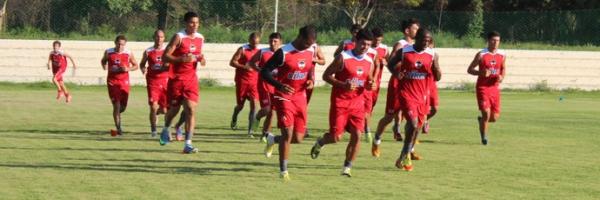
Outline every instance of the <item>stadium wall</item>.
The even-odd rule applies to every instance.
[[[507,75],[502,87],[507,88],[528,88],[538,84],[544,84],[555,89],[574,88],[586,90],[600,90],[600,52],[573,51],[533,50],[506,50],[507,56]],[[48,54],[51,50],[52,40],[0,40],[0,81],[19,82],[28,82],[51,81],[51,71],[46,68]],[[70,64],[65,76],[65,81],[80,84],[106,84],[106,72],[101,69],[100,61],[104,49],[115,46],[111,41],[62,41],[63,49],[72,56],[78,66],[74,75]],[[443,73],[442,80],[438,83],[439,87],[459,87],[467,83],[474,83],[476,77],[467,74],[466,70],[478,49],[446,48],[437,48],[436,50],[440,57],[440,65]],[[201,79],[213,79],[224,85],[233,85],[234,69],[228,65],[232,55],[241,44],[220,44],[210,43],[205,45],[203,50],[207,60],[207,66],[198,69],[198,74]],[[137,61],[141,60],[143,50],[151,46],[152,42],[130,42],[126,45],[134,54]],[[132,84],[145,84],[144,78],[139,71],[135,71],[130,74]],[[332,55],[336,46],[322,46],[323,51],[329,64],[333,59]],[[326,66],[317,66],[317,85],[325,84],[320,77]],[[386,87],[389,75],[385,69],[382,87]]]

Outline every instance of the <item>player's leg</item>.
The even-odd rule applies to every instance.
[[[279,144],[279,149],[278,147],[279,153],[279,154],[280,176],[285,180],[289,180],[289,176],[287,166],[288,168],[288,164],[289,152],[291,148],[291,144],[294,127],[290,126],[291,127],[286,127],[281,129],[281,135],[278,140]]]
[[[337,143],[340,139],[345,130],[347,123],[349,115],[347,112],[347,109],[340,108],[336,108],[332,105],[330,109],[329,118],[329,131],[322,136],[317,139],[311,150],[310,154],[312,159],[318,158],[320,152],[324,146],[328,144]]]
[[[352,176],[350,170],[355,159],[358,154],[358,152],[360,145],[360,135],[362,134],[360,130],[356,129],[357,130],[350,131],[350,140],[347,146],[346,151],[346,157],[345,157],[343,169],[341,175],[344,175],[350,177]]]
[[[418,134],[418,118],[416,117],[408,117],[407,115],[407,122],[405,128],[406,132],[406,136],[400,156],[397,160],[396,163],[396,167],[400,168],[406,171],[411,171],[413,167],[412,164],[410,155],[410,151],[413,147],[414,143],[412,142],[417,139],[416,138]]]
[[[113,114],[113,119],[116,130],[114,130],[116,134],[112,134],[113,136],[120,135],[122,134],[121,125],[121,118],[120,114],[121,106],[121,102],[118,100],[114,100],[112,103],[113,111],[112,116]],[[113,132],[113,130],[110,131]]]
[[[182,127],[184,124],[187,118],[187,115],[185,111],[186,110],[182,111],[179,118],[174,127],[174,128],[176,131],[176,140],[178,141],[182,141],[184,140],[183,136],[183,132],[184,132]]]
[[[60,76],[59,78],[59,74],[54,74],[53,78],[52,79],[53,84],[54,84],[57,89],[57,94],[56,99],[58,100],[62,97],[64,96],[64,92],[63,92],[59,82]]]
[[[483,145],[487,145],[487,131],[489,123],[491,113],[489,108],[481,110],[481,116],[478,117],[479,124],[479,128],[481,140],[481,142]]]
[[[422,129],[423,133],[423,134],[427,134],[429,131],[430,126],[429,124],[429,120],[435,116],[437,112],[438,108],[438,106],[433,105],[431,106],[430,107],[429,112],[427,116],[427,120],[424,124]]]
[[[236,105],[234,108],[231,120],[230,126],[232,130],[237,130],[238,128],[237,122],[237,118],[239,114],[242,110],[244,106],[245,100],[246,99],[242,96],[243,88],[242,83],[236,81]]]
[[[393,132],[393,136],[396,141],[403,141],[401,130],[402,130],[402,123],[404,120],[404,118],[402,114],[402,111],[399,111],[394,118]]]
[[[371,152],[373,157],[379,157],[381,152],[380,151],[379,145],[381,144],[381,137],[386,128],[392,121],[394,119],[395,113],[390,113],[386,111],[385,115],[379,120],[374,139],[372,143],[372,147]]]
[[[183,153],[195,153],[199,150],[198,149],[193,147],[192,145],[192,141],[193,133],[195,125],[195,111],[197,104],[197,102],[193,100],[187,99],[185,99],[183,105],[185,114],[186,113],[187,113],[186,117],[185,130],[185,142],[184,146]]]
[[[256,121],[256,98],[252,97],[250,97],[248,98],[250,109],[248,117],[249,124],[248,127],[248,136],[253,139],[253,135],[256,130],[258,127],[258,121]]]
[[[158,102],[154,101],[155,102],[150,102],[150,106],[149,118],[151,131],[151,135],[152,137],[156,137],[157,133],[157,129],[156,126],[158,119],[157,120],[157,115],[159,108]]]
[[[178,101],[173,102],[174,101],[170,101],[172,102],[167,111],[165,115],[164,124],[159,141],[160,145],[165,145],[169,143],[170,139],[169,129],[172,121],[178,113],[180,109],[181,105]],[[186,111],[182,112],[182,117],[185,112]]]

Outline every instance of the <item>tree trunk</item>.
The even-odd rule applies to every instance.
[[[156,2],[156,6],[158,13],[157,17],[158,21],[157,28],[163,30],[164,30],[167,28],[168,10],[169,4],[169,0],[159,0],[157,1]]]
[[[4,24],[5,26],[5,21],[7,14],[6,7],[8,0],[5,0],[3,4],[2,8],[0,8],[0,32],[3,32],[5,29]]]

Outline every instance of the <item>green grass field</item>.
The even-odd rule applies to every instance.
[[[318,160],[310,159],[309,151],[315,137],[327,129],[329,88],[322,88],[317,91],[309,110],[309,126],[313,136],[301,144],[293,146],[289,167],[292,182],[283,183],[279,178],[277,156],[267,159],[262,155],[263,145],[255,139],[248,139],[243,130],[233,131],[228,128],[234,101],[233,88],[202,88],[194,144],[201,149],[198,154],[184,155],[180,153],[183,144],[179,142],[159,147],[157,140],[149,138],[149,129],[145,87],[133,87],[128,110],[123,114],[125,137],[111,138],[108,130],[112,128],[111,108],[105,87],[72,87],[73,103],[68,105],[54,100],[54,88],[35,85],[0,84],[0,199],[305,199],[596,199],[600,197],[600,94],[588,92],[559,93],[503,92],[503,111],[500,121],[490,128],[490,146],[480,145],[476,122],[477,110],[474,93],[444,90],[440,92],[440,111],[432,123],[431,134],[420,136],[422,143],[416,147],[425,160],[415,161],[415,171],[402,172],[393,166],[402,144],[392,141],[390,132],[385,132],[382,156],[377,159],[370,156],[370,145],[363,144],[358,158],[354,165],[352,178],[339,176],[348,136],[339,144],[326,146]],[[385,99],[381,98],[374,117],[381,118]],[[241,128],[245,127],[247,109],[240,116]],[[561,94],[565,100],[559,101]]]

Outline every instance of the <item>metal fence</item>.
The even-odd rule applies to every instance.
[[[14,0],[8,2],[5,18],[7,31],[32,29],[38,31],[55,33],[59,35],[112,33],[117,32],[125,33],[145,28],[150,30],[156,27],[161,7],[157,2],[166,2],[167,20],[167,29],[175,29],[180,26],[180,16],[189,9],[198,12],[201,16],[204,28],[218,27],[230,30],[261,31],[272,31],[274,15],[274,0],[236,0],[232,1],[198,0],[183,1],[153,0],[141,0],[118,7],[108,5],[107,1],[67,0]],[[541,42],[559,44],[587,44],[600,45],[600,10],[572,10],[566,11],[522,12],[487,12],[483,14],[483,31],[498,30],[503,34],[505,39],[520,42]],[[459,37],[466,33],[466,27],[473,13],[468,12],[442,12],[435,10],[413,10],[391,9],[385,5],[378,5],[367,27],[380,27],[387,31],[400,31],[400,22],[404,19],[411,17],[417,18],[426,26],[433,30],[453,34]],[[307,24],[314,24],[319,30],[328,31],[347,29],[352,21],[341,11],[333,7],[302,1],[280,1],[279,9],[278,26],[280,30],[295,28]]]

